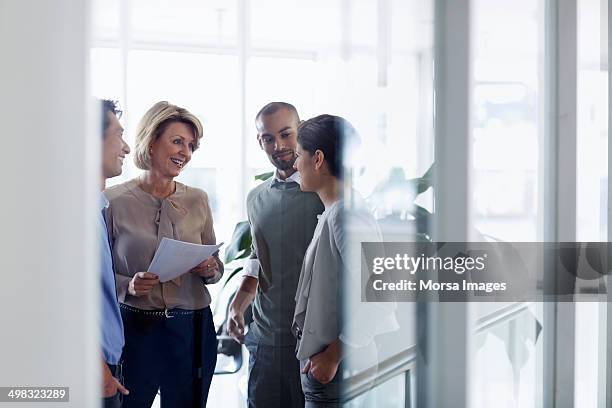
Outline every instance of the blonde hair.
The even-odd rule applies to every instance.
[[[166,101],[160,101],[153,105],[145,114],[141,119],[136,130],[134,160],[136,166],[140,169],[149,171],[151,162],[149,149],[151,144],[161,136],[169,123],[179,122],[183,123],[190,127],[194,133],[195,141],[194,152],[199,146],[199,142],[203,135],[203,128],[201,123],[198,118],[186,109],[172,104]]]

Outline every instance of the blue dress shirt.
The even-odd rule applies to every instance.
[[[101,328],[103,357],[108,364],[114,365],[118,364],[122,353],[122,349],[124,345],[124,336],[123,325],[119,308],[115,283],[115,277],[113,269],[113,264],[104,213],[110,204],[102,192],[100,199],[100,211],[98,216],[101,270],[102,286],[102,305]]]

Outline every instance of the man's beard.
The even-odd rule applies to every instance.
[[[285,171],[293,168],[295,162],[297,157],[296,156],[294,152],[292,152],[292,155],[290,160],[283,160],[272,157],[272,162],[277,169],[283,171]]]

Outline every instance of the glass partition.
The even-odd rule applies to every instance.
[[[544,83],[543,73],[544,35],[544,1],[495,1],[475,0],[473,4],[474,13],[473,28],[473,125],[472,166],[473,194],[473,239],[477,241],[534,242],[541,239],[543,231],[542,215],[540,160],[543,141]],[[538,395],[538,385],[543,377],[541,369],[543,325],[541,304],[470,303],[479,331],[473,335],[472,346],[471,407],[539,407],[542,402]],[[494,316],[509,308],[516,311],[497,321]]]

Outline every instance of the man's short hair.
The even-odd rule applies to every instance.
[[[106,130],[107,130],[110,124],[110,120],[106,114],[110,112],[113,116],[114,114],[118,119],[122,116],[122,112],[119,108],[118,102],[106,99],[101,99],[103,100],[99,100],[99,104],[101,111],[101,125],[102,137],[104,138],[106,134]]]
[[[255,118],[256,126],[261,117],[274,114],[281,109],[286,109],[290,112],[295,115],[298,123],[299,123],[299,116],[296,108],[292,104],[285,102],[270,102],[263,107],[257,114]]]

